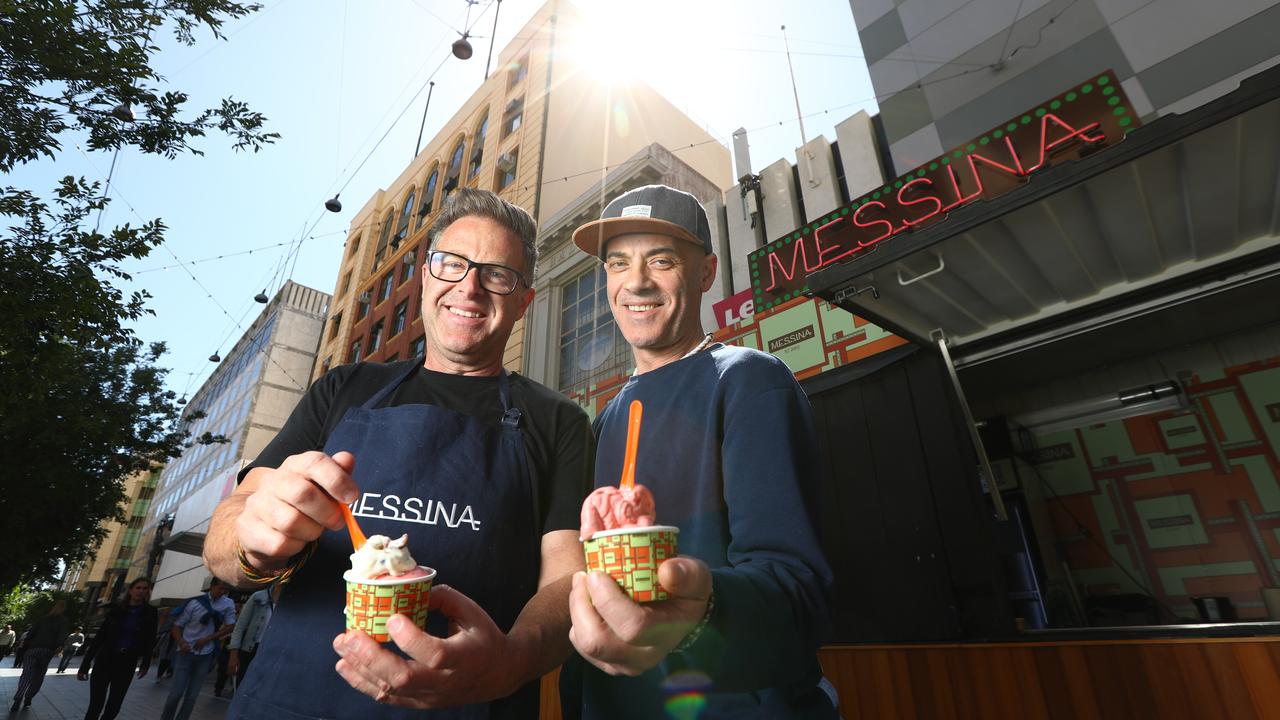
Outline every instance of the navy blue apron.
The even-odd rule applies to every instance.
[[[484,608],[502,631],[509,631],[522,608],[537,590],[541,536],[517,409],[511,406],[506,372],[498,380],[503,416],[499,425],[429,404],[377,407],[420,368],[415,364],[359,407],[349,409],[326,443],[324,453],[352,452],[357,458],[353,477],[363,495],[353,508],[366,535],[381,534],[396,538],[407,531],[411,553],[420,564],[437,569],[436,582],[454,587]],[[325,531],[313,556],[287,584],[244,682],[235,696],[228,718],[283,720],[298,718],[535,718],[538,713],[538,681],[532,681],[512,696],[492,703],[429,711],[382,705],[352,688],[333,668],[339,658],[332,648],[333,638],[344,631],[345,585],[341,575],[350,568],[351,543],[346,531]],[[445,636],[446,619],[432,612],[427,630],[436,636]]]

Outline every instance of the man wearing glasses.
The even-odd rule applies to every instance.
[[[314,384],[275,439],[242,474],[241,486],[216,510],[203,554],[212,572],[245,587],[287,573],[289,579],[228,718],[366,717],[389,718],[435,716],[421,709],[451,707],[449,717],[537,717],[539,678],[569,655],[567,602],[572,574],[584,564],[577,534],[579,508],[592,480],[591,433],[585,412],[559,394],[503,369],[503,353],[513,327],[534,296],[530,285],[536,259],[535,222],[525,211],[485,191],[461,189],[448,200],[430,230],[421,305],[426,339],[424,358],[387,364],[361,363],[335,368]],[[337,503],[349,504],[366,535],[408,536],[412,557],[439,572],[430,596],[429,634],[397,614],[388,625],[394,645],[381,646],[359,631],[343,632],[344,574],[352,550]]]

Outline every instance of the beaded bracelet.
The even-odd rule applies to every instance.
[[[296,571],[311,557],[319,541],[313,540],[306,545],[302,551],[292,557],[282,569],[265,573],[258,571],[249,561],[243,547],[238,546],[238,560],[240,569],[245,578],[251,583],[257,585],[264,585],[276,582],[283,584],[288,582]]]
[[[708,598],[706,609],[702,617],[699,621],[672,652],[683,652],[689,649],[699,638],[710,622],[715,606],[715,593],[713,587],[711,593]]]

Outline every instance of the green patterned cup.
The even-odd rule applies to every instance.
[[[659,526],[655,525],[607,530],[596,533],[583,544],[588,571],[600,571],[608,573],[635,602],[648,602],[668,599],[668,592],[658,584],[658,567],[664,560],[677,556],[677,538],[679,530],[673,526]]]
[[[425,630],[428,608],[428,595],[437,571],[433,569],[419,566],[420,573],[409,573],[412,577],[385,577],[374,580],[354,577],[349,569],[343,576],[346,586],[346,603],[345,612],[347,629],[358,628],[382,644],[391,640],[386,626],[389,619],[394,614],[406,615],[418,628]]]

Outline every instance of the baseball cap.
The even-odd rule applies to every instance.
[[[617,197],[606,206],[599,219],[582,225],[573,234],[572,238],[575,245],[585,252],[603,258],[603,250],[607,241],[620,235],[635,233],[654,233],[672,236],[699,245],[708,255],[713,253],[708,217],[700,202],[692,194],[663,185],[649,185],[631,190]]]

